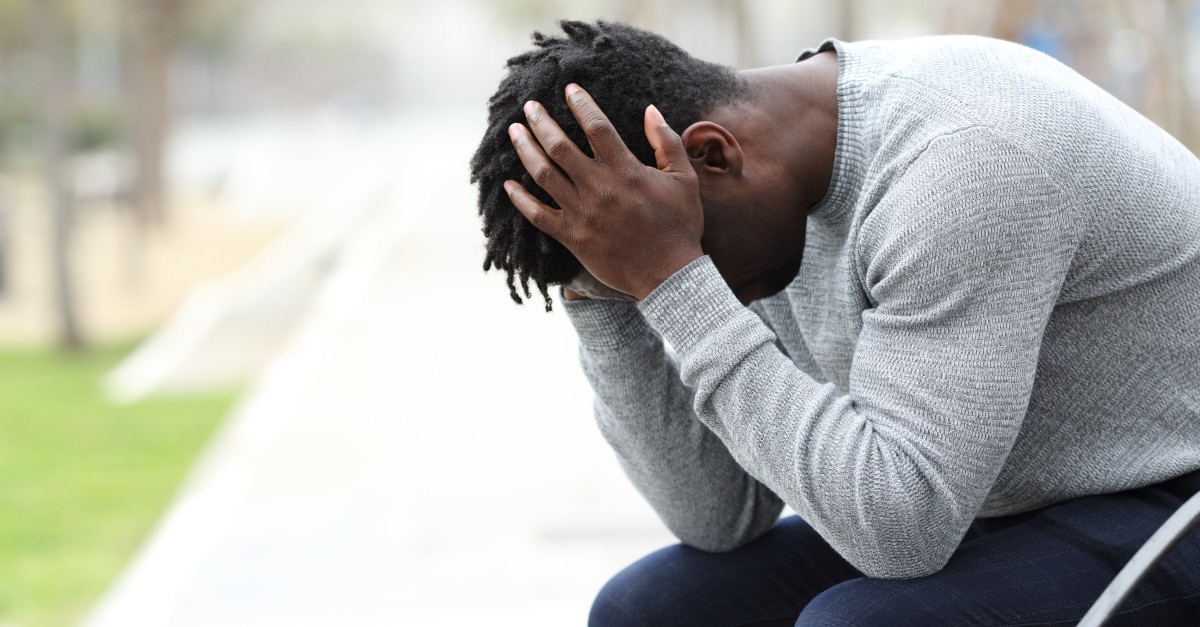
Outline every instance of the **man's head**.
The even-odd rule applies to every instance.
[[[658,35],[619,23],[562,21],[563,37],[549,37],[537,32],[532,38],[536,49],[508,60],[509,73],[489,102],[488,129],[471,162],[472,182],[479,184],[479,209],[487,242],[484,270],[494,267],[506,272],[511,296],[518,303],[523,302],[515,284],[519,282],[526,297],[531,297],[529,282],[533,280],[550,311],[549,285],[569,283],[583,268],[563,246],[531,225],[513,206],[502,186],[505,180],[516,179],[543,202],[556,207],[549,195],[537,187],[518,159],[506,131],[511,124],[524,122],[523,103],[538,100],[585,154],[591,154],[588,143],[566,105],[563,95],[567,83],[583,84],[603,110],[633,154],[646,165],[655,164],[653,153],[644,135],[643,116],[646,106],[655,103],[673,129],[687,129],[717,108],[737,101],[747,90],[746,84],[733,69],[699,60]],[[702,161],[716,156],[693,155]]]

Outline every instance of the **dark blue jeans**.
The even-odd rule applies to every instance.
[[[589,623],[592,627],[749,626],[868,625],[911,626],[964,625],[1075,625],[1136,550],[1184,501],[1200,489],[1200,471],[1159,484],[1125,492],[1074,499],[1039,510],[1001,518],[977,519],[945,568],[931,576],[909,580],[868,579],[833,551],[808,524],[795,515],[781,520],[761,538],[729,553],[709,553],[678,544],[656,551],[621,571],[604,586],[593,603]],[[1200,530],[1193,530],[1136,590],[1110,625],[1200,625]]]

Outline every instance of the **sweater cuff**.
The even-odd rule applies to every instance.
[[[629,345],[649,342],[661,344],[661,340],[639,312],[635,302],[611,300],[583,300],[569,301],[564,298],[560,298],[563,308],[576,331],[582,347],[597,350],[610,350]]]
[[[749,316],[757,320],[756,315],[741,304],[717,270],[708,255],[704,255],[678,271],[661,284],[637,305],[647,321],[682,355],[691,352],[692,348],[715,330],[729,324],[740,317]]]

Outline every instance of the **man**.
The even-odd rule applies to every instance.
[[[631,481],[681,542],[638,561],[608,582],[592,606],[593,625],[1073,624],[1157,526],[1200,485],[1200,162],[1166,133],[1068,68],[1023,46],[971,36],[851,43],[828,40],[790,65],[738,71],[699,61],[656,35],[619,24],[563,22],[564,37],[535,36],[536,50],[509,60],[510,73],[490,102],[489,129],[472,163],[488,245],[485,266],[505,270],[513,299],[533,281],[550,308],[547,286],[563,285],[564,306],[579,335],[581,363],[596,394],[596,420]],[[1200,615],[1200,539],[1185,539],[1124,606],[1117,623],[1182,624]],[[784,503],[798,514],[778,521]]]

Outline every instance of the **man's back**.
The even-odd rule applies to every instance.
[[[960,37],[846,44],[831,40],[793,65],[737,71],[699,61],[661,37],[624,25],[563,22],[564,38],[535,37],[536,50],[509,61],[512,72],[490,103],[489,129],[474,162],[489,241],[488,260],[516,280],[563,284],[564,308],[578,333],[581,365],[595,393],[595,420],[630,480],[682,544],[649,554],[609,580],[594,602],[589,624],[1073,624],[1160,522],[1200,488],[1200,214],[1200,164],[1166,134],[1063,66],[1026,48],[980,38]],[[1186,539],[1118,620],[1188,625],[1200,600],[1200,542]],[[563,247],[586,272],[554,261],[553,247],[531,245],[544,234]],[[644,132],[654,159],[628,152]],[[544,106],[564,85],[568,112]],[[521,161],[496,152],[506,133]],[[558,204],[553,208],[528,192],[534,183]],[[584,131],[572,138],[562,130],[570,116]],[[601,106],[575,80],[609,99]],[[798,515],[778,519],[784,502]]]
[[[962,381],[950,381],[946,394],[973,396],[980,406],[1022,403],[1006,383],[1034,376],[1024,420],[980,515],[1012,514],[1076,496],[1117,491],[1154,483],[1200,467],[1200,162],[1174,139],[1105,92],[1044,55],[1013,44],[975,37],[941,37],[894,42],[835,43],[841,62],[839,147],[830,197],[811,215],[803,268],[786,292],[755,304],[795,363],[816,379],[849,390],[854,370],[869,365],[873,348],[857,344],[864,320],[885,315],[890,282],[919,271],[946,290],[943,299],[908,305],[962,309],[939,317],[940,323],[985,337],[997,331],[970,311],[968,300],[991,299],[997,306],[974,310],[1011,313],[1023,309],[1032,294],[1010,286],[1031,281],[1058,282],[1047,318],[1032,310],[1011,322],[1030,325],[1030,335],[1041,347],[1025,372],[1005,373],[1003,381],[983,375],[969,379],[975,389],[961,390]],[[970,245],[979,234],[1010,240],[1008,250],[980,252],[992,258],[947,269],[895,261],[898,255],[938,257],[949,247]],[[1024,195],[1042,184],[1027,200],[1043,207],[1016,215],[1000,212],[1007,195]],[[996,356],[959,350],[938,356],[954,369]],[[883,364],[890,377],[903,378],[909,363]],[[961,424],[963,430],[991,428],[988,424]],[[1041,170],[1022,178],[1020,168]]]

